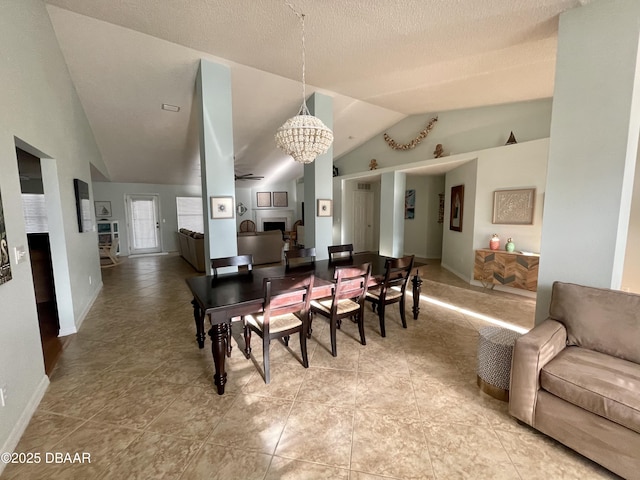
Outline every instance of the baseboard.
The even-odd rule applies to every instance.
[[[451,273],[465,281],[465,282],[470,284],[471,282],[471,278],[463,274],[458,272],[453,268],[444,263],[441,263],[441,267],[447,270]]]
[[[128,258],[151,257],[156,256],[162,256],[167,255],[170,253],[168,252],[160,252],[160,253],[140,254],[132,254],[128,255]]]
[[[102,280],[97,285],[97,287],[89,301],[86,305],[85,308],[81,313],[76,320],[74,329],[60,329],[58,336],[61,337],[66,336],[77,333],[93,305],[99,294],[103,286]]]
[[[4,444],[0,448],[0,452],[13,452],[19,442],[36,410],[45,394],[49,384],[49,379],[45,374],[43,377],[37,387],[8,437]],[[0,461],[0,475],[1,475],[6,465],[6,464]]]

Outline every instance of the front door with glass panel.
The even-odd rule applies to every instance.
[[[160,253],[162,249],[160,242],[159,201],[159,196],[154,194],[138,195],[126,195],[125,199],[127,207],[127,219],[129,234],[129,246],[130,254],[141,254]]]

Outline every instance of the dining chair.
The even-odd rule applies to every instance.
[[[307,265],[311,265],[311,266],[315,264],[316,251],[313,247],[311,248],[295,248],[284,251],[285,261],[285,267],[287,270],[294,267],[302,266]],[[295,260],[292,263],[291,260]]]
[[[218,269],[226,267],[237,267],[244,268],[244,270],[250,274],[252,273],[253,256],[249,254],[250,255],[243,255],[220,258],[211,259],[211,267],[213,271],[214,278],[217,278],[218,274]],[[232,334],[232,325],[233,321],[242,321],[244,317],[233,317],[228,320],[227,331],[226,352],[228,357],[231,357],[232,348],[231,344]]]
[[[372,302],[374,313],[377,306],[381,333],[382,338],[386,336],[385,325],[385,309],[387,305],[395,303],[400,303],[400,314],[403,328],[407,328],[405,313],[405,294],[406,288],[414,262],[414,255],[398,258],[388,258],[385,262],[385,274],[383,282],[379,285],[368,290],[366,296],[366,300]]]
[[[344,253],[348,253],[348,258],[351,262],[353,259],[353,244],[347,244],[343,245],[338,245],[328,246],[329,261],[332,262],[336,260],[347,260],[347,255]]]
[[[307,334],[309,323],[309,308],[314,279],[313,274],[298,276],[288,276],[265,278],[263,282],[264,298],[262,311],[256,314],[246,315],[244,320],[245,355],[249,357],[251,353],[251,331],[257,333],[262,339],[264,378],[266,384],[270,383],[269,345],[272,339],[282,338],[285,345],[288,346],[290,334],[299,333],[302,359],[302,365],[308,369],[307,340]]]
[[[240,223],[239,228],[239,232],[255,232],[256,230],[256,224],[251,220],[244,220]]]
[[[358,324],[361,345],[366,345],[364,326],[364,305],[367,288],[371,272],[371,263],[367,263],[357,266],[339,266],[335,268],[334,273],[335,286],[333,288],[333,295],[324,299],[312,300],[310,305],[312,314],[316,313],[324,316],[329,319],[330,326],[331,352],[333,356],[337,356],[336,335],[342,319],[346,317],[354,317]],[[311,321],[308,329],[311,330]]]

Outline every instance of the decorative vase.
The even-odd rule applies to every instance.
[[[490,242],[489,246],[491,250],[498,250],[500,246],[500,240],[497,234],[493,234],[491,240],[490,238]]]
[[[508,238],[505,248],[507,252],[513,252],[515,248],[515,246],[512,240],[512,238]]]

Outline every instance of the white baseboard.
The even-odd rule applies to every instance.
[[[160,253],[140,254],[131,254],[127,257],[130,258],[148,257],[159,256],[169,255],[169,252],[160,252]]]
[[[93,305],[103,286],[102,280],[100,281],[93,295],[85,307],[85,308],[78,317],[75,322],[75,328],[60,329],[58,336],[62,337],[77,333]]]
[[[463,280],[468,283],[471,283],[471,278],[459,272],[458,272],[453,268],[444,263],[441,263],[441,267],[449,271],[450,272]]]
[[[49,384],[49,379],[45,374],[43,377],[34,392],[4,444],[0,448],[0,452],[13,452],[19,442],[36,410],[45,394]],[[6,465],[6,464],[0,461],[0,475],[1,475]]]

